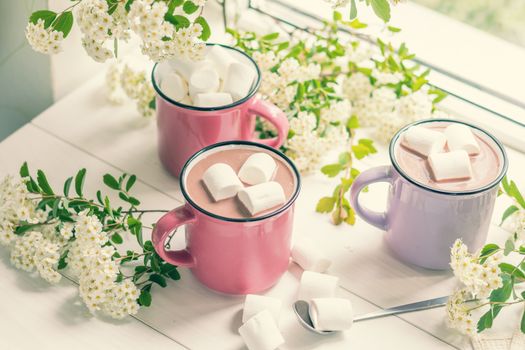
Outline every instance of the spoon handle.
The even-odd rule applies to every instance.
[[[448,296],[433,299],[421,301],[413,303],[397,306],[378,311],[357,316],[354,318],[354,322],[357,322],[372,319],[393,315],[423,310],[435,308],[445,306],[448,299]]]

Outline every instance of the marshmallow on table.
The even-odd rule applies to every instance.
[[[177,101],[181,101],[187,96],[188,90],[186,82],[175,72],[169,72],[163,76],[160,85],[160,87],[163,93],[173,100]]]
[[[206,56],[213,64],[216,67],[217,71],[222,79],[225,80],[227,75],[228,69],[230,64],[238,62],[232,56],[229,52],[230,50],[218,45],[213,45],[208,51]]]
[[[170,66],[187,81],[189,81],[190,77],[194,71],[204,67],[208,67],[212,66],[212,62],[208,60],[193,61],[184,59],[176,58],[168,61]]]
[[[231,104],[233,101],[230,94],[222,92],[215,92],[213,93],[199,93],[194,96],[193,100],[194,106],[201,107],[217,107]]]
[[[238,194],[238,198],[244,206],[250,213],[252,216],[256,214],[284,203],[286,199],[282,186],[278,182],[270,181],[272,182],[267,182],[241,189]]]
[[[314,298],[330,298],[334,297],[338,286],[339,278],[334,276],[308,271],[304,271],[302,275],[299,288],[298,299],[308,301]]]
[[[428,159],[431,168],[436,181],[459,179],[467,179],[472,177],[472,170],[469,156],[465,150],[450,151],[452,152],[431,154]]]
[[[256,76],[255,69],[245,64],[236,62],[229,65],[228,72],[225,80],[224,81],[223,91],[230,93],[234,101],[239,100],[247,96],[251,89]]]
[[[447,141],[445,136],[443,133],[420,126],[416,125],[411,127],[403,133],[402,145],[424,156],[428,156],[433,153],[437,153],[442,151]]]
[[[481,151],[478,143],[475,138],[474,134],[472,133],[471,128],[466,125],[462,124],[453,123],[446,128],[444,132],[447,139],[447,143],[449,151],[460,150],[465,150],[469,154],[477,154]]]
[[[319,251],[319,247],[315,245],[311,239],[303,238],[294,243],[291,253],[293,260],[305,270],[317,272],[321,273],[326,271],[331,264],[331,260],[327,258]]]
[[[311,300],[310,305],[309,314],[315,329],[321,331],[343,331],[349,329],[353,322],[353,310],[351,302],[347,299],[339,298],[315,298]]]
[[[192,73],[190,77],[188,82],[190,95],[193,97],[197,94],[202,93],[206,93],[215,92],[219,90],[220,80],[219,76],[215,70],[209,67],[205,67],[196,70]]]
[[[284,340],[280,332],[276,323],[268,309],[260,312],[246,322],[239,328],[239,332],[249,350],[273,350],[285,343]]]
[[[270,181],[274,174],[277,166],[275,161],[273,157],[266,153],[253,153],[244,163],[241,168],[238,174],[239,178],[245,183],[252,185],[254,185]]]
[[[242,321],[243,323],[247,321],[260,312],[266,310],[268,310],[276,322],[278,322],[281,308],[282,304],[282,301],[276,298],[270,297],[251,294],[246,295],[243,311]]]
[[[216,163],[208,168],[204,173],[202,179],[213,199],[217,201],[235,196],[243,186],[233,169],[229,165],[222,163]]]

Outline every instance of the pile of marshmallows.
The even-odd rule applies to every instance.
[[[406,147],[427,158],[436,181],[470,179],[472,176],[472,170],[469,155],[474,155],[479,154],[480,148],[470,128],[466,125],[453,123],[446,127],[444,132],[437,131],[417,125],[409,128],[403,135],[402,144]],[[446,144],[448,148],[448,152],[444,152]]]
[[[173,70],[160,76],[160,87],[163,93],[173,100],[186,105],[201,107],[216,107],[230,104],[247,96],[252,87],[256,77],[256,72],[254,67],[240,62],[231,55],[226,48],[214,45],[208,50],[204,59],[200,61],[192,61],[180,59],[175,59],[169,62]]]
[[[252,216],[271,208],[284,203],[286,199],[284,191],[282,187],[278,182],[270,181],[273,177],[276,171],[277,165],[273,157],[265,153],[261,152],[250,155],[240,169],[237,175],[230,165],[223,163],[216,163],[209,167],[204,173],[202,179],[214,201],[218,201],[236,196]],[[243,182],[252,186],[248,187],[244,187]]]
[[[312,241],[305,239],[295,243],[292,253],[292,259],[305,269],[301,277],[298,295],[298,299],[310,302],[310,317],[315,328],[321,331],[342,331],[350,328],[353,321],[353,310],[350,300],[335,297],[339,281],[338,277],[322,274],[330,265],[331,261],[323,257],[319,250]],[[254,295],[247,295],[244,304],[242,320],[244,324],[239,328],[239,332],[249,350],[274,350],[285,342],[278,327],[279,316],[283,301],[273,297]],[[311,269],[318,271],[307,271]]]

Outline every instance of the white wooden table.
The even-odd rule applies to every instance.
[[[105,349],[137,349],[147,347],[158,349],[243,349],[243,342],[238,334],[243,298],[215,294],[198,283],[187,269],[181,268],[182,280],[170,283],[166,289],[154,288],[152,306],[123,321],[116,321],[92,317],[81,303],[74,282],[65,278],[56,286],[50,286],[45,282],[10,265],[8,252],[0,247],[0,349],[63,349],[67,347]],[[154,121],[140,119],[131,104],[124,106],[112,106],[105,101],[102,75],[94,78],[61,100],[0,144],[0,176],[17,172],[23,161],[28,161],[31,169],[43,168],[54,186],[60,186],[66,178],[84,166],[88,169],[86,188],[89,195],[101,186],[103,173],[131,172],[139,176],[135,191],[145,209],[171,209],[183,203],[178,182],[162,168],[156,153],[156,127]],[[351,300],[357,314],[374,311],[384,307],[447,295],[452,292],[456,282],[449,271],[431,271],[404,264],[394,258],[383,242],[382,232],[359,220],[354,227],[331,225],[328,216],[314,213],[316,200],[332,190],[335,181],[318,174],[304,178],[302,193],[297,201],[294,235],[310,237],[335,260],[328,273],[341,277],[339,295]],[[287,342],[281,349],[437,349],[470,348],[469,340],[445,326],[444,308],[356,323],[348,332],[328,337],[321,337],[308,332],[299,325],[291,309],[302,270],[292,263],[278,284],[266,294],[283,299],[284,306],[279,325]],[[525,185],[524,156],[509,149],[511,177]],[[379,209],[384,206],[386,195],[384,186],[375,184],[363,198],[366,204]],[[511,310],[500,315],[504,331],[512,334],[520,310]],[[359,168],[388,163],[386,151],[382,147],[379,154],[368,159]],[[490,233],[490,240],[502,241],[508,234],[494,223]],[[498,222],[504,203],[499,202],[493,221]],[[184,234],[177,234],[174,246],[183,247]],[[154,221],[157,216],[148,216],[148,220]]]

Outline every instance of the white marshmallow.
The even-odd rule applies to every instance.
[[[411,127],[403,133],[402,144],[406,147],[424,156],[428,156],[433,153],[441,152],[446,144],[446,138],[444,134],[440,132],[416,125],[416,126]]]
[[[190,77],[194,71],[204,67],[208,67],[212,66],[212,62],[208,60],[192,61],[189,60],[176,58],[168,61],[170,66],[187,81],[189,81]]]
[[[237,62],[237,60],[233,58],[229,51],[230,50],[218,45],[213,45],[208,51],[206,56],[213,64],[222,80],[225,80],[227,75],[230,64]]]
[[[450,151],[452,152],[431,154],[428,159],[430,165],[435,179],[437,181],[457,179],[467,179],[472,177],[472,170],[470,160],[468,154],[465,150]]]
[[[230,93],[234,101],[239,100],[247,96],[251,89],[256,76],[255,69],[245,64],[239,63],[233,63],[229,66],[226,79],[224,80],[223,91]]]
[[[261,152],[252,154],[244,163],[241,168],[238,174],[239,178],[245,183],[252,185],[261,184],[259,183],[267,182],[271,180],[275,172],[277,165],[273,157],[266,153]]]
[[[334,276],[308,271],[304,271],[301,278],[298,295],[298,299],[308,301],[314,298],[330,298],[334,297],[338,286],[339,278]]]
[[[302,238],[294,243],[291,253],[293,260],[305,270],[317,272],[321,273],[326,271],[331,264],[331,260],[327,258],[319,251],[319,247],[315,245],[311,239],[306,238]]]
[[[231,104],[233,101],[231,95],[227,93],[221,92],[217,92],[213,93],[201,93],[194,95],[193,100],[194,106],[201,107],[217,107]]]
[[[284,340],[280,332],[276,323],[268,309],[260,312],[245,323],[238,330],[246,345],[249,350],[273,350],[285,343]]]
[[[465,150],[467,153],[472,155],[479,154],[480,150],[479,144],[476,140],[474,135],[471,130],[471,128],[466,125],[462,124],[453,123],[446,128],[444,132],[447,139],[447,143],[449,151],[460,150]]]
[[[186,83],[176,72],[170,72],[165,75],[162,78],[160,85],[162,92],[170,98],[175,101],[182,101],[186,97],[188,92],[188,88]]]
[[[252,216],[256,214],[284,203],[286,200],[283,188],[278,182],[272,181],[241,189],[238,194],[238,198],[244,206],[250,213]]]
[[[209,67],[204,67],[196,70],[192,73],[188,82],[189,86],[189,90],[190,96],[194,97],[197,94],[202,93],[206,93],[217,92],[219,88],[220,82],[219,76],[215,70]]]
[[[229,165],[222,163],[216,163],[208,168],[204,173],[202,179],[211,195],[215,201],[218,201],[235,196],[243,187],[241,182],[234,171]]]
[[[278,322],[281,308],[282,304],[281,300],[276,298],[270,297],[251,294],[246,295],[243,311],[242,322],[244,323],[257,314],[262,311],[268,310],[276,322]]]
[[[339,298],[315,298],[311,300],[310,305],[309,314],[315,329],[321,331],[343,331],[349,329],[353,322],[353,310],[351,302],[347,299]]]

